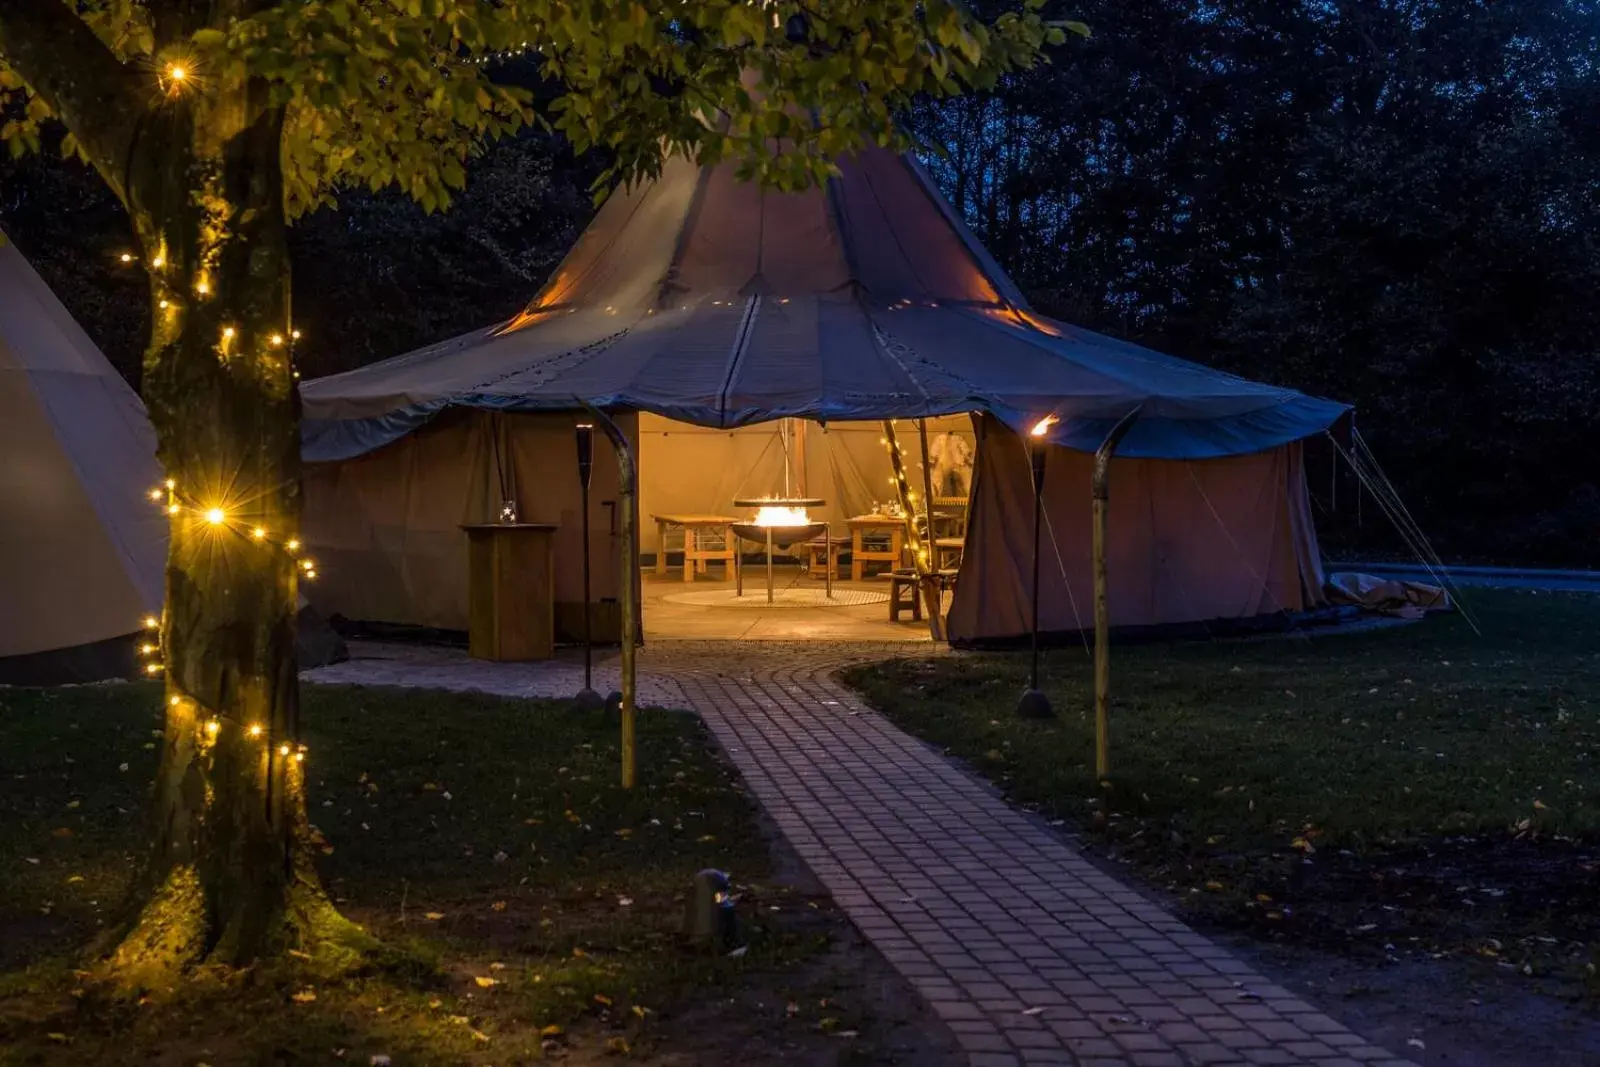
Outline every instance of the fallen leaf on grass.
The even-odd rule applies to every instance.
[[[470,1033],[474,1040],[484,1043],[490,1043],[490,1038],[488,1035],[481,1031],[474,1029],[470,1031]]]
[[[623,1055],[627,1054],[631,1051],[631,1047],[625,1038],[618,1036],[607,1039],[606,1046],[607,1053]]]
[[[308,1003],[316,1001],[317,996],[314,990],[308,988],[294,993],[290,999],[296,1003]]]
[[[66,1034],[61,1032],[51,1032],[47,1034],[47,1038],[51,1041],[59,1043],[68,1043],[70,1040]]]
[[[554,1037],[561,1036],[564,1032],[561,1026],[555,1024],[551,1024],[542,1028],[539,1032],[542,1037]]]
[[[493,912],[504,912],[507,908],[507,902],[503,900],[497,900],[490,905]]]
[[[594,1002],[607,1007],[611,1006],[613,1003],[612,999],[606,995],[597,993],[593,997]]]
[[[482,976],[475,976],[474,981],[478,987],[486,989],[492,988],[499,984],[498,980],[492,977]]]
[[[642,1019],[648,1014],[649,1010],[648,1009],[636,1004],[630,1008],[635,1015]]]
[[[430,911],[425,913],[424,918],[430,921],[437,921],[441,920],[445,917],[444,913]]]

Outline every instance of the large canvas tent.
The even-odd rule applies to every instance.
[[[14,246],[0,232],[0,684],[44,685],[93,681],[136,675],[145,617],[161,612],[168,522],[146,493],[161,480],[154,433],[142,402]],[[323,620],[301,606],[299,652],[302,665],[318,665],[343,657],[343,645]]]
[[[1228,375],[1038,316],[951,209],[914,158],[874,149],[846,161],[825,189],[781,195],[737,181],[733,167],[669,161],[660,179],[614,195],[529,307],[508,322],[304,386],[308,539],[327,560],[331,581],[317,591],[319,607],[354,617],[461,627],[465,619],[464,523],[488,520],[498,499],[515,496],[526,518],[559,523],[557,559],[576,559],[577,476],[571,460],[571,426],[586,403],[614,413],[638,448],[646,516],[665,497],[703,511],[727,511],[728,471],[747,471],[752,436],[771,440],[770,422],[791,417],[822,425],[806,446],[850,451],[848,429],[885,420],[968,416],[978,455],[967,549],[951,612],[951,637],[971,641],[1023,632],[1032,493],[1023,434],[1047,414],[1058,420],[1041,442],[1051,456],[1045,496],[1050,527],[1041,622],[1048,629],[1078,629],[1088,597],[1088,458],[1123,414],[1141,410],[1114,463],[1111,601],[1115,624],[1140,625],[1240,617],[1305,607],[1322,596],[1316,544],[1307,509],[1299,443],[1340,420],[1346,407]],[[558,567],[558,601],[580,600],[572,567]],[[622,575],[604,574],[596,596],[613,596]],[[831,451],[808,465],[842,470]],[[615,496],[613,481],[596,487],[597,500]]]
[[[154,436],[140,400],[20,254],[0,233],[0,683],[87,681],[129,673],[134,667],[134,639],[146,615],[161,608],[165,519],[144,495],[159,479]]]

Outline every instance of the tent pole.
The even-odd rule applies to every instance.
[[[1092,540],[1095,626],[1094,662],[1096,753],[1096,779],[1104,785],[1109,777],[1109,686],[1110,682],[1108,572],[1106,559],[1107,519],[1109,500],[1109,466],[1112,456],[1141,413],[1142,404],[1123,417],[1112,429],[1096,451],[1092,480]]]
[[[593,405],[580,401],[611,441],[618,457],[623,580],[620,584],[621,634],[621,697],[620,704],[621,728],[621,784],[624,789],[633,789],[636,779],[636,661],[638,634],[638,593],[639,555],[637,516],[637,470],[633,450],[626,436],[611,418]]]
[[[895,484],[905,516],[906,543],[909,547],[913,562],[913,569],[919,580],[918,585],[927,610],[931,636],[934,641],[942,642],[946,639],[941,610],[941,593],[930,565],[929,548],[923,541],[917,530],[913,505],[902,452],[894,426],[894,420],[884,420],[882,424],[891,462]]]
[[[925,417],[917,420],[922,462],[922,479],[925,497],[926,535],[930,546],[933,550],[933,568],[938,570],[939,562],[937,549],[932,547],[937,539],[934,527],[934,499],[933,484],[929,454],[929,441]]]

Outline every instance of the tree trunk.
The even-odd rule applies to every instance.
[[[292,362],[293,335],[280,150],[283,117],[258,84],[178,102],[146,117],[130,154],[125,198],[150,272],[153,326],[144,364],[144,393],[167,477],[171,536],[159,646],[166,682],[166,730],[155,792],[155,837],[135,920],[111,961],[124,974],[206,961],[236,965],[313,944],[343,926],[318,887],[308,848],[295,654],[299,515],[299,404]]]

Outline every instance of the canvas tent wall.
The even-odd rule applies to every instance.
[[[35,684],[94,680],[132,672],[135,660],[133,643],[145,615],[161,609],[165,521],[144,495],[159,480],[154,437],[140,400],[19,253],[0,233],[0,683]]]
[[[1297,612],[1325,603],[1322,569],[1305,481],[1301,445],[1297,442],[1262,452],[1207,460],[1114,459],[1111,464],[1107,546],[1109,601],[1114,628],[1143,628]],[[981,419],[981,440],[963,574],[983,575],[982,584],[959,581],[949,615],[949,636],[954,643],[996,642],[1027,635],[1030,625],[1034,485],[1027,442],[994,418]],[[1046,518],[1039,587],[1041,633],[1065,633],[1093,629],[1091,494],[1093,455],[1053,447],[1047,455],[1042,496]]]
[[[1042,443],[1055,449],[1092,453],[1116,420],[1137,407],[1142,414],[1118,453],[1129,460],[1175,464],[1162,486],[1181,486],[1207,462],[1273,453],[1337,424],[1347,407],[1232,376],[1039,316],[962,224],[913,158],[873,149],[845,161],[826,189],[779,195],[736,181],[731,163],[705,168],[677,158],[666,163],[661,178],[613,195],[529,308],[508,322],[304,386],[306,460],[336,466],[378,456],[455,412],[561,413],[567,427],[584,403],[636,418],[647,470],[650,434],[660,433],[684,459],[663,462],[671,477],[647,489],[646,517],[694,494],[712,512],[742,463],[756,464],[762,424],[789,416],[831,426],[979,413],[1014,434],[1050,413],[1060,419]],[[984,551],[971,554],[957,589],[988,589],[1010,543],[988,535]],[[1219,488],[1223,528],[1280,519]],[[976,506],[996,510],[985,522],[1029,524],[998,483]],[[1240,596],[1197,600],[1195,610],[1254,610],[1267,601]],[[1003,613],[965,615],[978,633],[1011,625]],[[1236,553],[1210,561],[1243,574],[1258,559]],[[704,428],[712,434],[661,429],[660,418]],[[1162,556],[1141,550],[1125,565],[1149,567]],[[1291,501],[1298,469],[1290,464],[1282,492]],[[311,507],[320,515],[340,506],[332,497]],[[475,460],[460,466],[467,477],[482,477]],[[1262,588],[1283,587],[1281,572]],[[1182,613],[1169,603],[1154,615]],[[1243,543],[1265,535],[1252,526]]]
[[[142,620],[162,610],[168,520],[146,495],[162,478],[156,455],[156,439],[142,402],[6,237],[0,233],[0,684],[53,685],[137,675],[137,646],[147,640]],[[346,655],[343,643],[302,600],[298,648],[303,667],[332,662]]]

